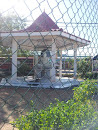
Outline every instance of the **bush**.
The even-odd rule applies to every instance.
[[[95,82],[91,82],[91,81],[87,79],[88,80],[84,80],[86,81],[82,82],[80,86],[73,89],[74,90],[74,94],[73,98],[77,101],[86,102],[87,100],[91,100],[93,96],[93,94],[94,96],[97,91],[98,90]]]
[[[77,62],[77,70],[78,74],[82,77],[85,77],[87,72],[91,72],[92,70],[92,65],[91,58],[83,58],[83,59]]]
[[[98,79],[98,73],[89,72],[85,74],[85,75],[86,80],[87,78],[92,79]]]
[[[84,82],[77,88],[74,88],[74,94],[73,99],[69,100],[66,102],[63,101],[61,102],[57,100],[56,99],[56,103],[54,104],[51,103],[48,107],[39,111],[37,110],[32,106],[32,110],[30,114],[29,113],[25,116],[22,116],[14,122],[12,124],[20,130],[53,130],[57,129],[59,130],[63,129],[70,130],[70,129],[75,130],[86,129],[93,125],[97,127],[97,122],[98,120],[97,115],[98,115],[94,107],[96,106],[96,102],[92,100],[93,95],[94,95],[97,90],[97,88],[94,83],[92,83],[88,80]],[[92,129],[94,128],[92,127],[91,127]]]
[[[98,73],[88,72],[87,71],[84,75],[80,74],[82,73],[78,74],[78,77],[88,79],[98,79]]]
[[[29,73],[31,69],[29,65],[25,64],[21,64],[23,65],[18,66],[18,75],[24,76],[29,74],[27,73]]]

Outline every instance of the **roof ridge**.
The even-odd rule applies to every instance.
[[[23,30],[21,31],[25,31],[29,32],[27,31],[34,32],[40,32],[43,31],[41,32],[46,31],[51,31],[51,29],[59,29],[59,28],[51,18],[44,12],[30,25],[30,26]]]

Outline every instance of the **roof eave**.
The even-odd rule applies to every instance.
[[[90,41],[86,40],[71,34],[65,32],[59,31],[48,31],[44,32],[17,32],[19,33],[11,32],[13,33],[9,32],[4,32],[0,34],[0,37],[22,37],[20,36],[25,37],[31,36],[29,37],[36,36],[61,36],[68,39],[72,40],[76,42],[83,43],[87,45],[91,44],[90,43]]]

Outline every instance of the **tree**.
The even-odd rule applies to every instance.
[[[0,31],[6,31],[19,30],[24,29],[26,25],[26,20],[25,17],[24,19],[22,15],[20,19],[20,17],[16,15],[11,13],[12,14],[4,16],[0,14]]]
[[[3,31],[10,31],[8,32],[12,31],[24,29],[26,26],[26,19],[22,17],[24,16],[21,16],[21,18],[17,15],[10,13],[10,15],[7,14],[6,16],[1,15],[1,12],[0,14],[0,29],[1,33]],[[0,51],[0,56],[4,57],[3,56],[6,57],[4,56],[11,55],[11,51],[12,53],[11,48],[6,47],[5,48],[2,44],[1,42]],[[19,56],[27,56],[28,55],[29,51],[21,50],[22,51],[18,50],[19,54]]]

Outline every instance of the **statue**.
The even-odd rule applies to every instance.
[[[44,51],[43,49],[39,58],[38,63],[36,66],[36,73],[38,78],[40,78],[44,76],[46,77],[47,75],[49,78],[50,74],[50,70],[52,65],[51,64],[51,58],[50,51],[46,49],[44,49]]]

